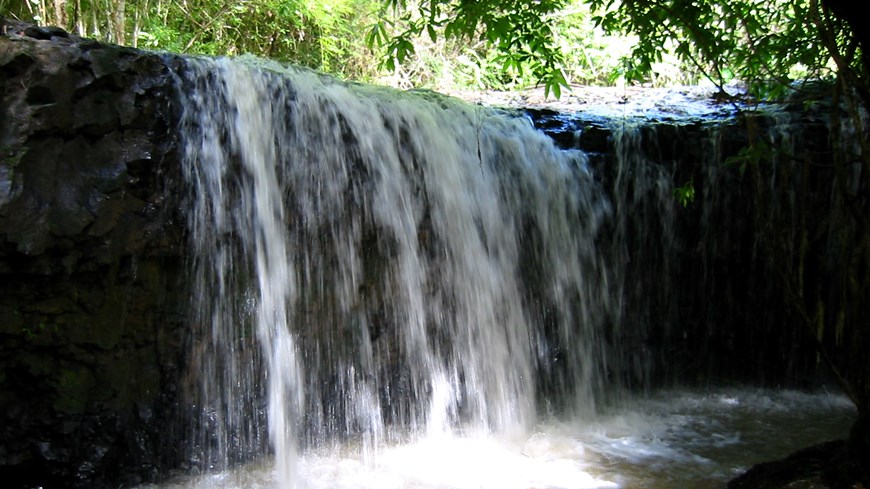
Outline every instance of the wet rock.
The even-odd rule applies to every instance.
[[[851,450],[846,441],[834,441],[799,450],[782,460],[758,464],[728,483],[728,489],[861,489],[870,487],[870,459]]]
[[[172,88],[165,60],[157,55],[86,41],[56,28],[38,27],[4,20],[0,45],[0,373],[0,477],[6,487],[116,487],[128,480],[151,481],[171,462],[174,425],[174,394],[182,342],[185,309],[170,291],[179,289],[181,252],[184,247],[174,196],[179,193],[167,184],[178,171],[173,126]]]

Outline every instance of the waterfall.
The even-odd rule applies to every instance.
[[[619,308],[623,335],[619,338],[624,356],[614,363],[620,377],[634,386],[647,387],[653,383],[650,377],[654,372],[655,355],[665,349],[655,349],[652,344],[676,319],[675,285],[672,281],[674,258],[676,254],[675,227],[674,167],[664,164],[651,155],[657,148],[645,148],[650,144],[644,137],[642,121],[628,121],[611,122],[615,160],[609,174],[614,211],[613,228],[609,244],[611,254],[619,265],[623,278],[615,283],[621,287],[613,294],[623,301]]]
[[[365,454],[387,443],[459,433],[501,433],[530,428],[543,412],[593,410],[605,379],[617,308],[611,292],[616,275],[595,249],[611,209],[580,151],[561,151],[524,119],[433,94],[404,93],[337,82],[311,72],[259,62],[222,59],[189,59],[181,73],[184,151],[192,277],[191,396],[198,418],[194,452],[203,469],[220,468],[273,451],[278,479],[291,486],[298,451],[350,442]]]

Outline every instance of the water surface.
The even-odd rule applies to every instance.
[[[530,430],[486,435],[441,432],[413,442],[363,451],[354,443],[301,453],[297,465],[297,487],[308,489],[483,489],[688,488],[703,489],[724,487],[726,482],[754,464],[783,457],[799,448],[846,436],[855,410],[844,396],[822,392],[812,393],[747,389],[727,389],[712,391],[666,391],[641,399],[626,400],[621,407],[608,409],[592,419],[546,420]],[[273,460],[267,459],[235,471],[179,480],[159,487],[166,489],[261,489],[277,487]]]

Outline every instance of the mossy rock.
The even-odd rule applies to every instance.
[[[56,412],[65,416],[82,414],[86,412],[89,404],[94,395],[97,384],[91,371],[83,367],[79,366],[63,370],[58,376],[56,389],[57,399],[54,401],[53,406]]]

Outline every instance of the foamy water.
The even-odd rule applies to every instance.
[[[741,389],[710,392],[666,392],[626,402],[627,407],[611,409],[591,420],[549,420],[527,433],[481,436],[444,433],[405,444],[380,447],[373,452],[362,451],[354,443],[302,452],[296,464],[299,487],[309,489],[464,489],[709,488],[717,488],[755,463],[782,457],[799,448],[846,436],[855,411],[846,398],[836,394]],[[274,472],[275,462],[269,459],[233,471],[182,479],[149,489],[263,489],[280,487]]]
[[[800,447],[846,435],[852,409],[842,397],[786,391],[729,390],[662,393],[628,400],[617,395],[622,372],[644,378],[648,360],[620,341],[644,333],[623,316],[628,261],[662,263],[660,276],[669,275],[674,224],[673,178],[668,169],[639,157],[639,133],[624,125],[613,152],[620,165],[612,196],[606,194],[581,151],[562,151],[522,119],[450,99],[344,84],[296,68],[223,59],[191,59],[180,73],[183,142],[192,282],[188,402],[195,407],[189,439],[190,465],[213,470],[205,476],[181,478],[163,488],[314,489],[470,489],[718,487],[751,464],[783,456]],[[657,253],[627,253],[636,235],[654,227],[663,238]],[[646,98],[642,110],[674,102]],[[670,297],[649,292],[649,302],[671,303]],[[543,406],[575,414],[554,419]],[[655,290],[670,290],[664,281]]]

